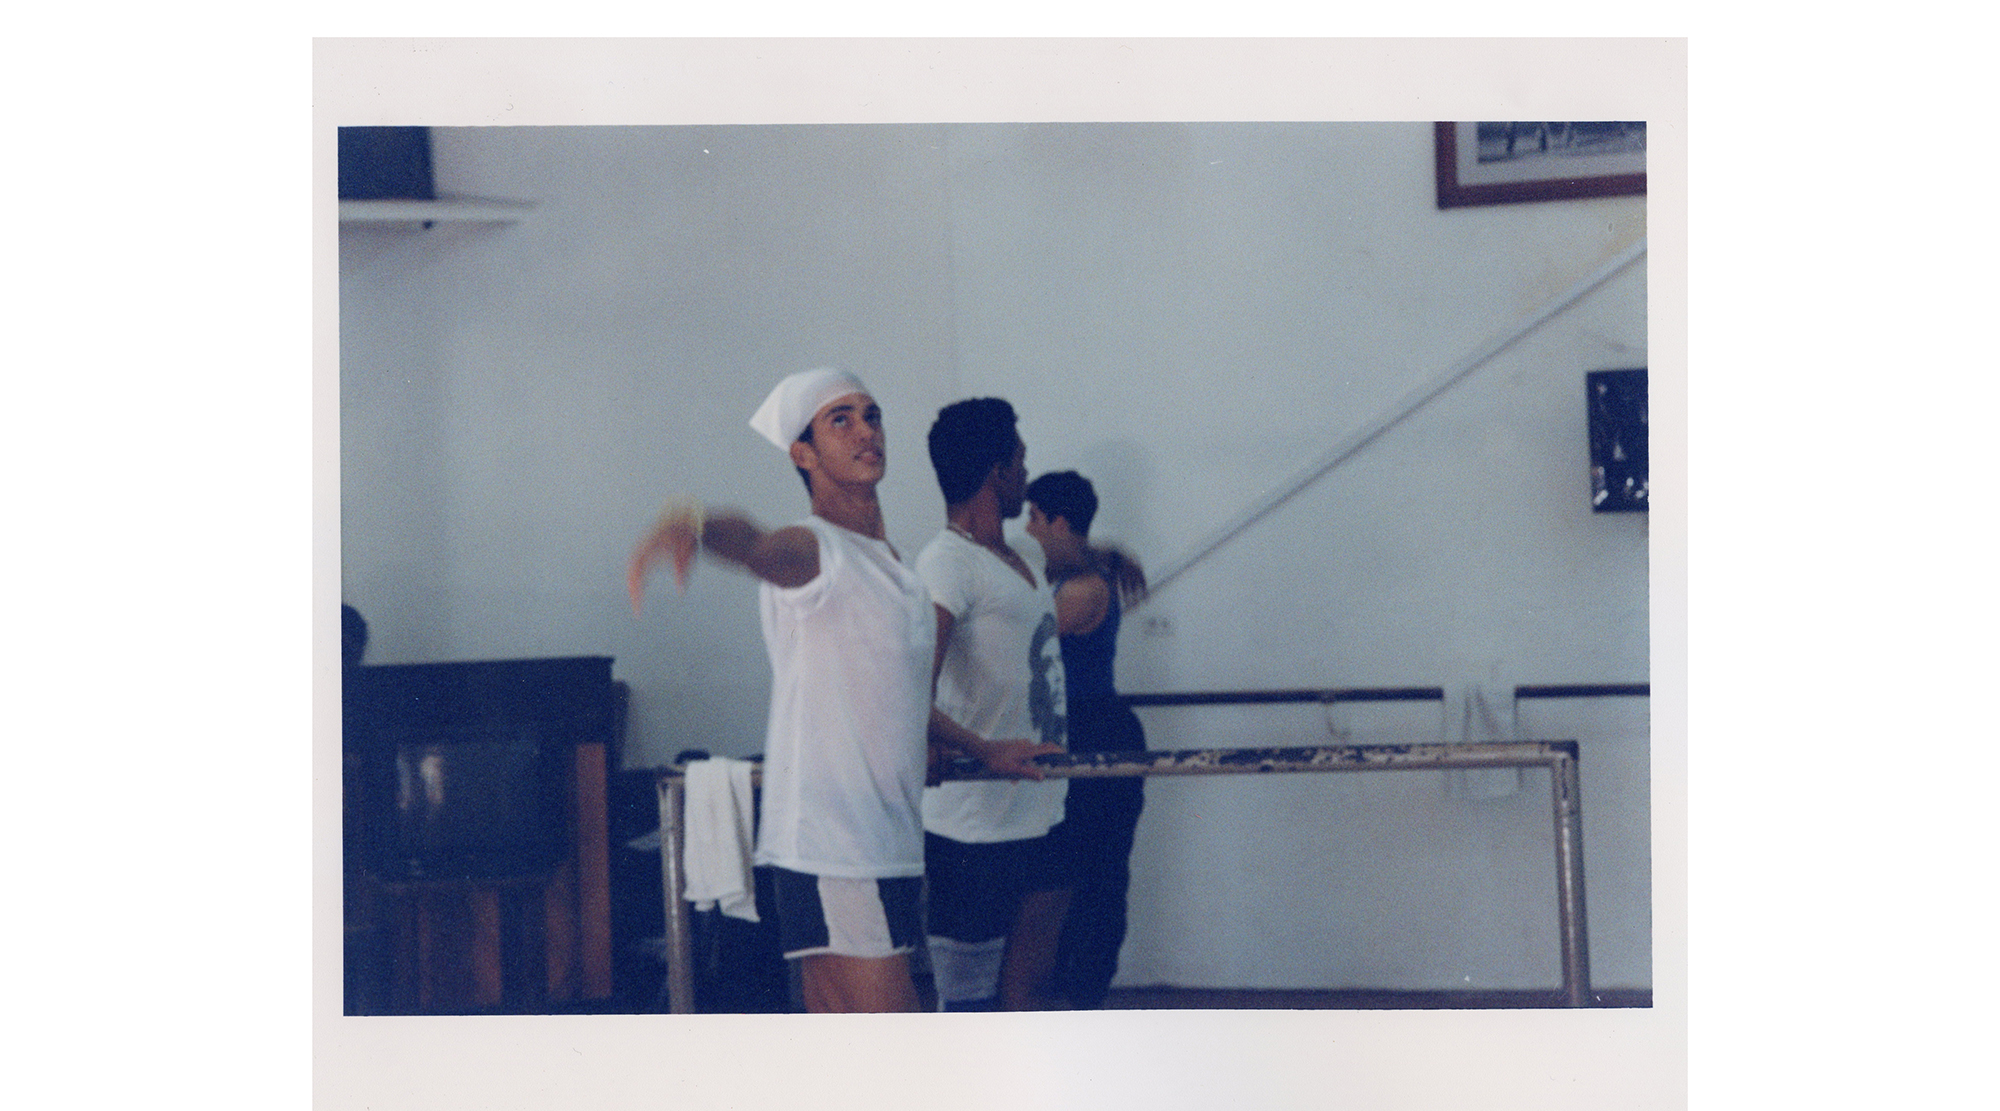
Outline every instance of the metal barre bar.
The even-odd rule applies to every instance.
[[[1122,699],[1128,706],[1164,706],[1363,702],[1378,701],[1443,701],[1445,693],[1441,687],[1420,688],[1373,688],[1256,690],[1217,692],[1184,692],[1122,695]]]
[[[1561,759],[1577,759],[1578,742],[1565,740],[1422,744],[1219,748],[1163,751],[1052,754],[1036,757],[1033,762],[1051,778],[1094,778],[1132,776],[1322,771],[1404,770],[1549,766]],[[941,768],[941,778],[950,782],[1008,778],[969,760],[956,760]],[[679,768],[664,768],[660,774],[667,779],[681,779]],[[754,768],[753,780],[761,780],[761,768]]]
[[[1517,686],[1514,693],[1515,699],[1614,697],[1624,696],[1650,697],[1650,683],[1629,683],[1625,684],[1595,684],[1531,685]]]
[[[1199,749],[1158,752],[1067,754],[1038,757],[1036,761],[1052,779],[1166,775],[1212,775],[1510,767],[1546,767],[1550,769],[1556,864],[1558,928],[1564,995],[1569,1006],[1588,1006],[1590,993],[1582,861],[1582,834],[1577,741],[1566,740],[1464,743]],[[684,774],[677,768],[662,768],[658,781],[666,907],[669,1008],[672,1013],[690,1013],[694,1010],[690,921],[680,860],[684,842]],[[957,762],[943,770],[947,780],[1001,778],[970,762]]]
[[[1390,770],[1434,770],[1456,768],[1539,767],[1578,757],[1575,741],[1503,742],[1197,749],[1191,750],[1048,755],[1033,760],[1050,778],[1088,778],[1134,776]],[[944,768],[944,778],[951,780],[985,780],[1003,778],[974,762],[960,760]]]

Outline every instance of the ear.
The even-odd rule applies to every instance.
[[[795,467],[805,470],[811,470],[818,459],[813,445],[803,440],[796,440],[790,445],[789,454]]]

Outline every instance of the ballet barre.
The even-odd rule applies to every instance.
[[[1051,778],[1104,778],[1130,776],[1240,775],[1501,768],[1547,768],[1551,774],[1558,928],[1564,999],[1569,1007],[1589,1006],[1590,994],[1582,855],[1582,834],[1577,741],[1558,740],[1257,748],[1228,748],[1126,753],[1062,754],[1037,757],[1035,763]],[[694,1007],[691,913],[684,898],[685,778],[679,768],[665,768],[656,780],[661,824],[663,883],[665,894],[667,986],[670,1013],[692,1013]],[[973,762],[962,761],[946,766],[942,777],[948,781],[1003,778]]]

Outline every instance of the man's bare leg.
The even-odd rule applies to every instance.
[[[910,972],[907,954],[881,958],[867,958],[828,954],[801,958],[801,989],[807,1011],[813,1013],[881,1013],[918,1011],[920,1004]]]
[[[1017,1011],[1066,1009],[1066,1002],[1052,995],[1049,990],[1054,971],[1059,939],[1071,896],[1069,889],[1029,892],[1024,897],[1013,928],[1010,932],[1000,974],[1001,1005],[1003,1010]]]

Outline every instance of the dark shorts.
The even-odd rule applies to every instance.
[[[1003,937],[1012,929],[1024,896],[1032,892],[1058,890],[1073,886],[1075,869],[1074,849],[1060,824],[1046,836],[1024,840],[988,843],[963,842],[926,832],[927,930],[931,935],[976,944]]]
[[[880,959],[913,950],[921,930],[922,877],[859,879],[816,876],[772,867],[781,950],[787,959],[826,954]]]

